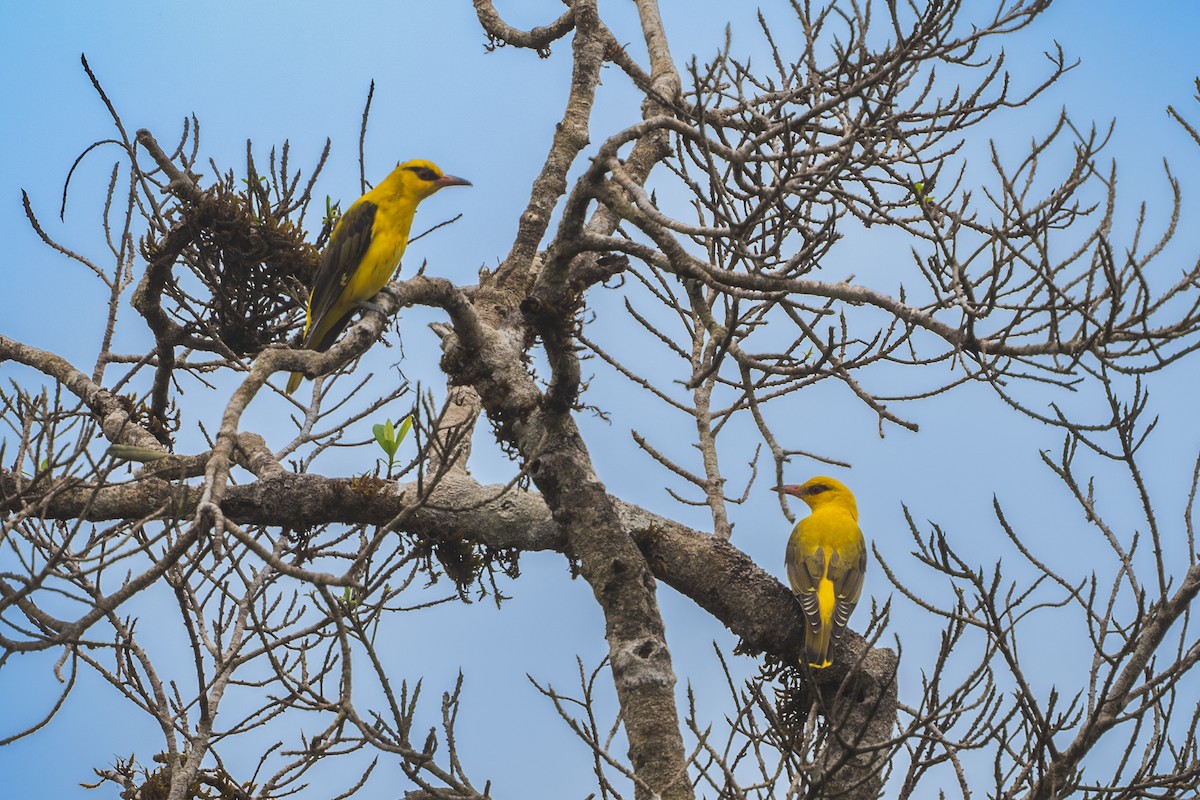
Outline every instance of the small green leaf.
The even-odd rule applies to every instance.
[[[402,421],[398,432],[390,418],[385,423],[374,425],[372,429],[375,440],[388,456],[388,466],[389,476],[395,460],[395,456],[400,444],[406,437],[412,426],[412,417],[409,415]]]
[[[926,194],[924,181],[916,181],[912,183],[914,193],[916,197],[918,204],[928,204],[934,202],[934,197],[930,194]]]
[[[328,194],[325,199],[325,213],[322,224],[331,228],[337,223],[341,216],[340,201],[334,202]]]
[[[412,416],[408,415],[401,423],[399,431],[396,440],[397,445],[403,441],[411,430],[413,423]]]
[[[384,451],[390,458],[394,456],[398,446],[395,435],[395,430],[392,422],[389,418],[385,424],[378,424],[373,427],[373,432],[376,440]]]

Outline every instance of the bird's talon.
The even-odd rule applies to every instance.
[[[374,311],[386,317],[387,313],[385,308],[381,305],[368,301],[361,301],[357,304],[360,309],[367,311]]]

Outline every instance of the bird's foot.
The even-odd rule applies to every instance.
[[[366,300],[357,302],[357,307],[364,311],[374,311],[386,317],[387,315],[387,310],[382,305]]]
[[[386,317],[388,312],[381,304],[375,303],[368,300],[362,300],[357,303],[358,307],[363,310],[370,310],[375,311]],[[396,292],[387,284],[379,290],[376,296],[385,294],[398,304],[400,304],[400,299]]]

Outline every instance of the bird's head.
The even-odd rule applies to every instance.
[[[412,195],[419,199],[425,199],[445,186],[468,186],[472,185],[468,180],[444,173],[432,162],[424,160],[412,160],[399,165],[393,174],[401,185],[404,192]]]
[[[776,487],[777,491],[800,498],[813,510],[827,504],[834,503],[849,507],[857,514],[855,498],[850,490],[838,480],[824,476],[816,476],[799,485],[784,485]]]

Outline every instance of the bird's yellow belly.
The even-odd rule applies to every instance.
[[[374,240],[363,258],[362,268],[355,271],[345,291],[346,295],[358,301],[368,300],[382,289],[392,277],[399,265],[404,248],[402,243],[398,245],[394,242]]]

